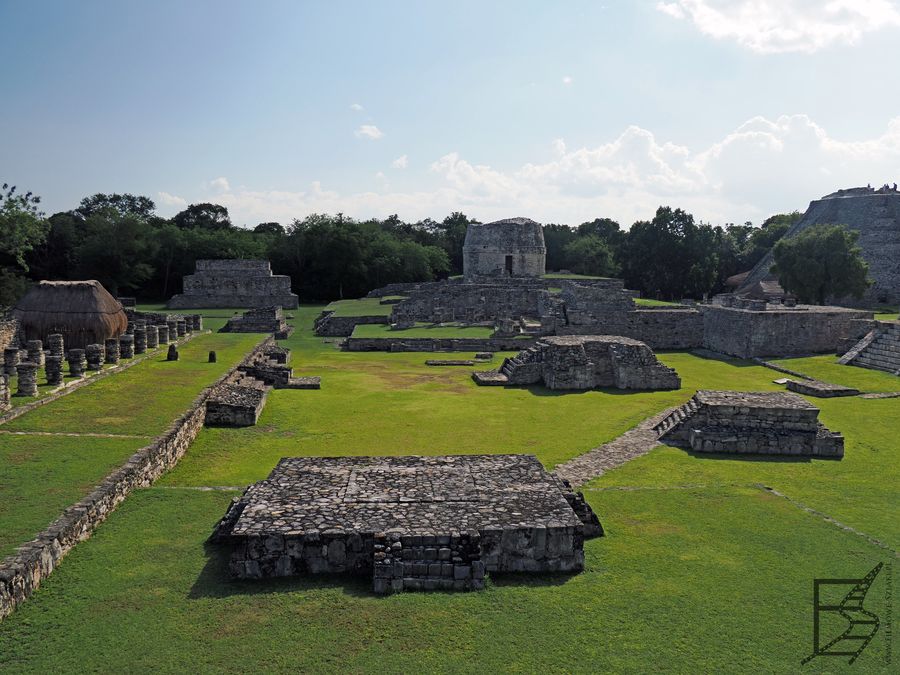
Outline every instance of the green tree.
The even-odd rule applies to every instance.
[[[29,268],[26,258],[34,249],[42,244],[46,237],[48,226],[43,214],[39,209],[40,198],[29,192],[22,194],[17,192],[15,187],[4,183],[0,192],[0,306],[12,305],[28,286],[24,274]]]
[[[592,234],[591,235],[578,237],[567,245],[564,250],[568,268],[579,274],[597,276],[612,276],[618,273],[618,267],[614,259],[612,251],[607,241],[599,236]]]
[[[233,227],[226,207],[210,203],[191,204],[185,209],[174,216],[172,220],[179,228],[186,229],[226,230]]]
[[[566,247],[577,239],[577,232],[567,224],[551,224],[542,226],[546,250],[546,271],[555,271],[568,269],[569,263],[566,252]]]
[[[143,283],[152,277],[154,270],[152,263],[156,253],[157,245],[151,229],[145,221],[133,214],[123,214],[113,208],[106,208],[95,212],[84,221],[84,237],[76,252],[78,263],[75,273],[82,278],[96,278],[114,295],[124,291],[133,292],[140,289]]]
[[[868,264],[863,260],[861,248],[857,244],[859,232],[848,229],[845,225],[819,224],[804,230],[795,236],[778,241],[773,250],[775,263],[773,270],[785,290],[796,295],[800,302],[824,304],[828,298],[861,297],[871,283],[868,278]]]
[[[131,215],[144,220],[149,219],[155,211],[155,203],[148,197],[126,193],[122,194],[115,193],[109,194],[98,193],[93,196],[84,198],[76,210],[84,219],[100,211],[108,209],[113,209],[121,215]]]

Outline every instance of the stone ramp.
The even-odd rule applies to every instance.
[[[858,366],[890,373],[896,375],[900,375],[900,321],[890,323],[882,323],[874,330],[868,334],[839,360],[840,364]]]

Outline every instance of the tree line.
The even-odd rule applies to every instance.
[[[160,217],[151,198],[127,194],[97,194],[84,198],[76,208],[48,216],[40,210],[40,198],[5,185],[0,193],[0,305],[11,305],[34,280],[96,278],[114,294],[161,300],[181,291],[182,276],[193,272],[196,259],[265,258],[271,261],[274,273],[290,275],[294,291],[306,302],[358,297],[387,283],[435,280],[462,273],[462,248],[468,224],[478,222],[457,211],[440,221],[427,219],[410,224],[397,218],[359,220],[339,215],[313,214],[284,226],[275,222],[260,223],[252,229],[234,226],[226,207],[209,203],[193,204],[169,219]],[[602,217],[573,227],[562,224],[544,225],[548,272],[564,270],[583,275],[624,277],[627,286],[658,299],[696,298],[725,290],[727,277],[751,269],[801,216],[798,212],[773,216],[757,227],[749,223],[714,226],[696,221],[692,215],[678,208],[660,207],[652,219],[635,223],[626,231],[616,221]]]

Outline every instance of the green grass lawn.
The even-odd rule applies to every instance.
[[[678,306],[681,304],[672,302],[658,300],[650,298],[635,298],[634,301],[638,307],[659,307]]]
[[[683,389],[671,392],[596,391],[564,394],[540,388],[477,388],[466,369],[425,367],[429,353],[348,353],[312,335],[310,326],[320,307],[295,310],[297,332],[282,344],[291,348],[295,373],[322,376],[321,391],[273,390],[257,427],[241,429],[205,429],[179,465],[150,489],[138,491],[87,541],[78,546],[31,600],[0,624],[0,670],[27,672],[87,671],[464,672],[795,672],[811,650],[811,596],[814,577],[859,577],[896,554],[760,488],[763,483],[896,549],[900,533],[897,519],[900,399],[814,399],[825,423],[848,438],[843,461],[768,461],[694,456],[680,449],[661,447],[589,483],[586,493],[608,534],[586,543],[586,571],[576,576],[497,576],[482,593],[410,593],[382,598],[370,594],[370,580],[333,577],[255,583],[228,581],[222,552],[203,543],[236,491],[196,490],[203,486],[242,486],[266,476],[281,456],[531,452],[549,468],[617,436],[650,415],[687,399],[696,389],[781,390],[774,371],[735,358],[709,359],[678,351],[658,354],[682,376]],[[829,356],[785,362],[810,374],[828,371],[830,382],[864,378],[868,389],[889,386],[879,373],[835,365]],[[818,659],[807,667],[816,672],[884,672],[884,631],[852,667],[838,659]],[[871,590],[873,610],[883,612],[886,571]],[[503,354],[484,368],[497,368]],[[895,580],[893,603],[900,603]]]
[[[431,324],[419,323],[412,328],[401,330],[392,330],[388,324],[362,324],[355,327],[351,337],[364,338],[489,338],[494,332],[492,328],[479,326],[467,326],[459,324]]]
[[[381,298],[360,298],[362,299],[341,300],[330,303],[325,309],[330,311],[334,311],[334,316],[339,317],[372,316],[389,316],[392,311],[393,305],[389,304],[384,305],[380,304]]]
[[[889,392],[900,391],[900,378],[885,372],[854,366],[846,366],[838,364],[838,357],[830,355],[822,355],[813,357],[782,359],[771,359],[772,362],[786,367],[792,370],[826,382],[857,388],[862,392]]]

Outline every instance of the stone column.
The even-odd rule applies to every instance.
[[[16,367],[20,360],[20,349],[13,347],[4,349],[4,373],[10,377],[15,376],[16,374]]]
[[[38,392],[37,383],[37,373],[39,366],[35,363],[28,361],[24,361],[17,364],[18,384],[17,396],[28,397],[32,397],[36,396]]]
[[[10,403],[9,380],[8,376],[5,374],[0,374],[0,410],[3,410],[9,407]]]
[[[174,343],[169,345],[167,355],[167,361],[177,361],[179,358],[179,354],[176,346]]]
[[[87,369],[93,371],[98,371],[102,369],[103,360],[103,347],[98,344],[88,344],[85,349],[85,353],[87,365]]]
[[[130,359],[134,357],[134,346],[135,340],[134,335],[125,334],[119,337],[120,357],[123,359]]]
[[[86,365],[85,350],[81,349],[70,349],[68,352],[67,357],[70,375],[74,377],[83,377]]]
[[[193,326],[193,331],[200,331],[203,329],[202,320],[202,316],[198,314],[191,315]]]
[[[37,364],[39,368],[44,366],[45,356],[43,350],[43,345],[41,340],[29,340],[26,344],[28,355],[28,361]]]
[[[166,323],[168,328],[168,333],[169,341],[173,342],[178,339],[178,334],[177,321],[174,319],[167,319]]]
[[[61,359],[65,357],[64,340],[63,335],[57,333],[48,335],[47,338],[48,348],[51,355],[59,357]]]
[[[178,318],[176,324],[177,334],[179,338],[183,337],[187,334],[187,330],[186,321],[184,318]]]
[[[169,329],[168,325],[157,325],[158,336],[158,340],[160,345],[168,344],[169,340]]]
[[[56,356],[51,354],[45,358],[45,371],[48,385],[55,386],[63,384],[62,362],[63,361],[62,357]]]
[[[146,328],[146,343],[148,349],[154,349],[158,347],[159,343],[159,336],[158,327],[154,325],[148,325]]]
[[[134,334],[135,326],[135,325],[134,321],[129,321],[127,325],[126,332],[125,334],[132,335]]]
[[[120,358],[119,339],[117,338],[109,338],[105,340],[105,362],[108,364],[117,364]]]
[[[146,328],[139,326],[135,328],[134,337],[134,354],[142,354],[146,352],[147,348],[147,339]]]

